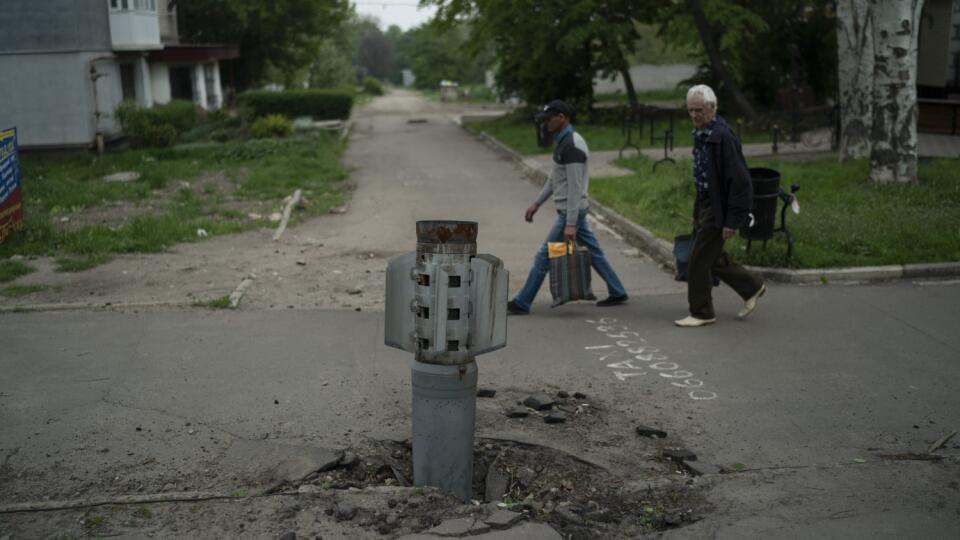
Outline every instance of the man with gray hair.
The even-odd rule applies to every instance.
[[[739,141],[727,123],[717,115],[717,99],[712,89],[705,85],[698,85],[689,89],[686,100],[688,113],[694,125],[693,178],[696,188],[693,222],[696,235],[688,265],[688,298],[690,315],[674,322],[679,327],[699,327],[716,322],[712,299],[712,277],[716,277],[729,286],[746,301],[738,314],[742,320],[755,309],[759,298],[765,293],[766,287],[757,276],[732,261],[723,248],[725,240],[734,236],[738,228],[747,225],[752,204],[752,184]]]

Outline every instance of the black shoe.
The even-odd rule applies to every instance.
[[[628,299],[628,295],[624,294],[624,295],[614,297],[612,296],[605,299],[597,302],[596,305],[600,307],[607,307],[626,303]]]
[[[527,315],[531,312],[521,309],[513,300],[509,300],[507,306],[507,310],[508,314],[515,315]]]

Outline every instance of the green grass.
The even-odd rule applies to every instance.
[[[749,166],[773,168],[781,173],[781,188],[788,189],[791,183],[799,183],[800,215],[787,211],[787,225],[795,238],[794,255],[788,266],[796,268],[814,268],[952,261],[960,260],[960,184],[956,180],[956,160],[922,160],[919,166],[920,182],[914,185],[874,185],[867,182],[868,164],[864,161],[839,163],[833,157],[809,161],[791,161],[772,159],[752,159]],[[691,178],[691,160],[681,158],[676,165],[661,164],[654,175],[651,171],[652,159],[630,158],[617,163],[636,171],[630,177],[591,179],[590,192],[597,200],[667,240],[690,231],[694,190]],[[744,249],[746,242],[738,237],[728,242],[727,248],[739,261],[760,266],[785,266],[786,243],[778,233],[765,249],[756,241],[748,254]]]
[[[0,289],[0,296],[11,298],[15,298],[41,292],[50,288],[48,285],[13,285]]]
[[[472,132],[485,132],[523,155],[551,153],[552,149],[537,147],[535,128],[531,117],[522,113],[516,113],[493,119],[471,121],[464,126]],[[602,123],[574,122],[575,129],[584,137],[591,151],[619,150],[627,139],[619,121],[611,121]],[[674,147],[692,147],[692,124],[685,114],[677,113],[674,117]],[[662,151],[663,143],[661,139],[651,145],[650,138],[649,123],[645,123],[641,135],[634,128],[632,142],[639,142],[642,149],[653,148]],[[772,135],[765,132],[752,132],[743,129],[743,143],[762,143],[772,141]],[[654,131],[660,138],[669,127],[669,120],[662,116],[654,122]]]
[[[0,283],[12,281],[22,276],[32,273],[35,270],[30,266],[20,261],[14,260],[0,260]]]
[[[221,171],[236,185],[235,197],[239,199],[274,201],[279,206],[280,200],[298,188],[303,190],[307,215],[317,215],[343,203],[342,182],[348,173],[338,161],[343,148],[336,134],[323,132],[282,140],[261,140],[156,150],[133,150],[107,154],[100,158],[86,154],[60,159],[24,156],[22,168],[26,231],[12,236],[0,246],[0,259],[16,254],[57,257],[60,271],[78,271],[109,261],[112,254],[162,251],[177,243],[199,240],[198,229],[205,229],[209,236],[232,233],[262,226],[263,221],[247,219],[246,214],[226,206],[227,200],[214,188],[208,185],[198,190],[180,189],[163,199],[162,189],[173,181],[192,181],[206,174]],[[121,225],[90,225],[68,230],[55,225],[58,216],[121,201],[153,206],[153,210],[133,218]],[[105,183],[99,179],[106,174],[127,170],[141,172],[141,179],[130,183]]]
[[[204,307],[210,309],[232,309],[229,295],[225,295],[220,297],[204,301],[197,301],[193,303],[193,306],[198,307]]]

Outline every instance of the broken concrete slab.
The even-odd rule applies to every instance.
[[[494,528],[506,528],[516,523],[524,517],[523,514],[502,509],[498,509],[489,517],[483,520],[488,525]]]
[[[538,410],[543,410],[548,409],[555,404],[555,400],[546,394],[538,393],[530,396],[523,400],[523,405]]]
[[[491,398],[495,396],[496,390],[485,388],[480,388],[477,392],[476,396],[480,398]]]
[[[471,540],[562,540],[563,538],[559,533],[548,525],[541,523],[528,522],[508,530],[492,531],[488,533],[470,537]]]
[[[552,424],[565,423],[567,419],[567,414],[560,412],[550,412],[544,419],[545,423]]]
[[[331,468],[337,465],[343,457],[343,451],[309,446],[279,444],[260,440],[256,441],[237,439],[231,444],[220,465],[237,470],[237,476],[245,481],[269,489],[279,485],[298,482],[313,473]]]
[[[458,518],[446,520],[442,522],[438,525],[424,532],[445,537],[458,537],[469,533],[474,525],[475,519],[471,517],[465,518]]]
[[[515,406],[510,408],[505,411],[505,415],[509,418],[521,418],[529,416],[529,410],[524,407]]]
[[[489,465],[485,481],[485,500],[491,502],[501,501],[503,496],[507,491],[509,487],[509,475],[500,470],[498,464],[499,458]]]

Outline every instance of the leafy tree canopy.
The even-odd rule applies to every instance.
[[[301,76],[317,55],[322,45],[351,12],[348,0],[273,0],[266,2],[259,0],[191,0],[178,3],[181,34],[185,41],[200,43],[230,43],[239,45],[240,58],[236,61],[235,82],[240,90],[266,82],[268,75],[282,78],[284,82],[290,82]]]

